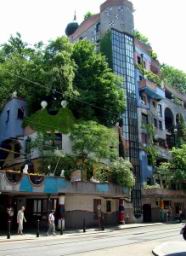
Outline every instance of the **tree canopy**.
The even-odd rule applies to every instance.
[[[124,102],[123,91],[120,87],[120,79],[110,70],[104,57],[100,54],[95,52],[94,46],[91,43],[83,40],[72,45],[66,37],[60,37],[55,40],[51,41],[45,46],[41,42],[31,47],[23,41],[19,33],[15,37],[11,36],[8,42],[0,47],[0,101],[2,106],[13,92],[17,91],[18,96],[25,98],[29,106],[30,114],[39,109],[41,100],[47,100],[49,108],[59,110],[61,100],[65,98],[69,103],[69,107],[75,116],[87,120],[95,120],[105,125],[110,126],[116,123],[120,115],[124,109]]]
[[[105,125],[110,126],[114,125],[119,119],[120,115],[124,110],[124,96],[123,91],[121,88],[121,80],[112,72],[107,63],[104,56],[100,53],[96,53],[94,47],[89,41],[82,40],[77,43],[74,46],[72,57],[77,67],[75,71],[74,87],[79,93],[79,97],[77,97],[77,101],[73,102],[70,106],[77,117],[82,117],[88,120],[94,120]]]
[[[183,93],[186,93],[186,73],[174,67],[164,64],[161,67],[161,74],[162,78],[165,82],[166,84],[171,86],[179,91]]]

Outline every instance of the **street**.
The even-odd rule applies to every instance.
[[[85,233],[65,234],[62,236],[41,237],[33,240],[24,240],[24,236],[20,236],[20,241],[6,240],[8,241],[0,241],[0,256],[54,256],[77,255],[81,256],[88,255],[92,256],[105,255],[114,255],[121,256],[119,255],[140,256],[147,256],[152,255],[152,249],[156,246],[164,242],[177,241],[181,241],[183,240],[180,234],[179,234],[182,224],[162,224],[158,225],[119,230],[108,230],[89,233],[88,231]]]

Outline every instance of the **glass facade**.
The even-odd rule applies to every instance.
[[[122,116],[123,120],[123,129],[122,134],[124,139],[125,149],[125,156],[130,160],[134,167],[134,172],[136,179],[136,185],[134,190],[132,194],[135,213],[141,212],[141,180],[139,160],[139,154],[138,131],[138,121],[137,110],[136,87],[135,77],[134,56],[134,46],[133,37],[127,34],[123,33],[117,31],[112,29],[112,48],[113,64],[113,68],[114,72],[123,78],[123,88],[125,92],[126,102],[126,109]]]

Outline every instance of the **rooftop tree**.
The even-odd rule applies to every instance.
[[[81,40],[74,45],[72,57],[77,67],[75,71],[74,87],[79,93],[79,97],[76,97],[77,101],[73,101],[70,105],[72,109],[76,116],[89,120],[93,119],[98,122],[107,126],[111,126],[117,122],[121,114],[124,110],[124,100],[123,89],[121,89],[121,79],[116,76],[108,66],[105,57],[101,54],[96,52],[94,47],[89,41]]]

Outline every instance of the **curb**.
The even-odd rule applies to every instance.
[[[73,231],[72,232],[70,231],[64,232],[64,236],[68,235],[69,237],[74,236],[75,236],[78,234],[85,236],[88,235],[94,234],[98,234],[110,232],[115,231],[123,231],[131,229],[135,229],[143,227],[147,227],[159,225],[161,225],[164,223],[152,223],[145,225],[146,224],[142,224],[137,226],[131,226],[127,227],[127,224],[120,227],[109,227],[104,229],[106,230],[93,230],[87,229],[85,233],[81,230]],[[0,243],[4,243],[20,241],[34,240],[38,240],[40,239],[35,236],[37,235],[33,235],[33,237],[24,237],[24,236],[20,238],[10,239],[3,238],[2,241],[0,237]],[[47,236],[43,235],[45,236],[40,235],[40,238],[46,238]],[[56,238],[63,237],[63,236],[59,235],[57,235]],[[11,236],[14,237],[13,233]]]

